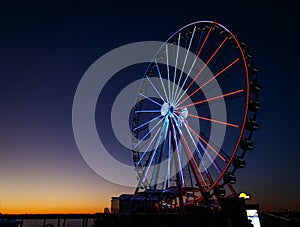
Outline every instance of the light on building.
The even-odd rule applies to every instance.
[[[250,198],[249,195],[245,194],[247,193],[242,192],[241,194],[240,192],[239,198],[241,198],[245,199],[245,200]]]

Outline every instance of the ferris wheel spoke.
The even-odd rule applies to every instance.
[[[148,80],[152,87],[158,95],[163,102],[165,102],[164,98],[162,96],[158,90],[152,82],[148,76],[146,76],[147,81]],[[160,106],[162,105],[160,104],[159,104]]]
[[[212,30],[212,28],[211,26],[203,42],[202,43],[201,47],[199,49],[192,65],[190,68],[190,69],[182,85],[182,89],[183,88],[192,70],[193,69],[196,62],[199,57],[202,50],[205,45],[206,42]],[[188,87],[183,93],[182,95],[186,93],[188,89]],[[201,34],[202,36],[202,33]]]
[[[187,58],[190,50],[191,45],[193,41],[194,36],[196,29],[196,25],[193,30],[191,38],[189,44],[187,51],[185,55],[185,57],[182,69],[181,70],[180,77],[179,75],[178,83],[176,87],[176,89],[174,95],[174,101],[175,101],[177,96],[178,88],[180,85],[180,83],[183,73],[186,63]]]
[[[207,40],[213,28],[214,27],[210,27],[210,28],[201,46],[197,53],[196,57],[198,58],[203,48],[204,47]]]
[[[189,90],[192,85],[197,79],[203,71],[214,57],[218,52],[224,44],[228,38],[229,37],[225,37],[225,38],[214,52],[208,60],[203,66],[192,81],[188,86],[186,90],[187,91]]]
[[[171,169],[171,156],[173,159],[173,155],[171,153],[171,134],[169,131],[168,146],[168,156],[167,171],[165,181],[165,188],[168,188],[170,184],[170,179],[171,175],[170,177]]]
[[[221,121],[209,118],[203,117],[204,116],[199,116],[191,114],[188,114],[188,116],[199,119],[212,122],[217,123],[224,125],[233,127],[238,128],[240,128],[240,126],[235,124],[233,124],[226,122]]]
[[[240,64],[233,70],[225,76],[222,78],[218,80],[219,84],[220,84],[227,79],[233,75],[237,72],[242,68],[244,67],[243,63],[241,64]]]
[[[136,166],[139,166],[141,163],[143,159],[147,153],[150,148],[150,147],[158,135],[159,132],[161,128],[161,126],[156,132],[152,139],[146,148],[145,150],[144,148],[143,154],[137,163]]]
[[[160,165],[159,165],[161,161],[163,152],[165,145],[167,135],[168,131],[168,129],[167,131],[169,125],[168,121],[164,121],[164,124],[162,128],[161,134],[164,134],[162,143],[159,145],[157,155],[156,155],[154,168],[151,181],[151,185],[155,187],[156,187],[158,177],[160,169]]]
[[[212,37],[210,42],[208,46],[207,44],[206,53],[202,55],[202,59],[207,59],[208,56],[216,42],[218,35],[219,34],[214,33],[214,37]]]
[[[218,80],[218,83],[217,83],[212,86],[211,85],[211,89],[215,88],[218,84],[219,86],[230,77],[240,70],[243,66],[244,68],[244,65],[243,64],[239,64],[241,65],[237,65],[239,66],[237,67],[232,71],[222,78]],[[202,95],[203,97],[203,94]]]
[[[228,65],[225,67],[210,79],[198,88],[185,98],[181,101],[180,101],[184,94],[184,92],[179,98],[178,100],[177,98],[176,104],[181,105],[184,102],[189,98],[199,91],[201,90],[212,81],[222,74],[224,72],[233,65],[241,59],[239,58],[237,58]],[[179,101],[179,104],[178,103]]]
[[[180,123],[181,121],[178,115],[174,112],[173,114],[174,118],[175,121],[176,119],[176,124],[180,130],[179,124],[178,126],[179,121]]]
[[[160,128],[160,130],[158,131],[160,131],[157,142],[156,143],[154,150],[152,151],[150,156],[148,160],[147,161],[146,168],[143,174],[142,181],[143,182],[144,182],[149,170],[151,165],[152,165],[153,160],[157,152],[158,147],[160,144],[160,143],[162,136],[162,128]]]
[[[190,131],[190,130],[187,126],[185,122],[184,121],[184,125],[188,133],[188,134],[192,141],[194,145],[197,152],[196,153],[201,161],[203,158],[203,157],[200,152],[196,142],[195,141],[194,137],[193,136]],[[204,170],[207,174],[209,174],[206,167],[204,166],[202,162],[199,163],[203,165],[202,166]],[[199,140],[198,137],[197,140]]]
[[[200,37],[199,37],[197,45],[196,50],[199,50],[200,49],[200,45],[201,43],[204,30],[202,28],[201,30]]]
[[[209,140],[211,145],[212,145],[218,149],[220,154],[224,157],[225,157],[226,161],[227,163],[230,158],[230,154],[229,156],[222,148],[217,145],[216,144],[212,139],[213,138],[210,138],[203,133],[201,131],[200,134],[205,140]]]
[[[182,106],[178,107],[177,109],[181,108],[185,108],[191,106],[193,106],[208,102],[219,99],[226,97],[231,96],[235,94],[237,94],[245,91],[243,90],[245,89],[241,89],[231,92],[221,95],[210,98],[203,100],[197,102]]]
[[[220,167],[218,166],[217,162],[214,161],[209,153],[208,151],[207,153],[207,151],[203,144],[199,139],[200,138],[197,138],[198,142],[200,145],[200,146],[205,154],[206,154],[212,163],[215,168],[220,175],[221,173],[222,172]]]
[[[183,170],[184,166],[183,165],[184,156],[183,158],[184,153],[183,152],[183,147],[182,149],[183,145],[181,140],[181,136],[179,134],[178,136],[178,145],[179,147],[178,151],[179,149],[178,155],[179,163],[179,167],[181,171],[182,183],[183,187],[185,184],[185,180]]]
[[[202,156],[198,148],[197,144],[196,144],[194,139],[188,127],[187,127],[185,122],[184,121],[184,125],[188,133],[188,134],[192,141],[194,145],[197,152],[197,154],[200,160],[202,160]],[[202,167],[206,170],[206,169],[202,163]]]
[[[160,116],[155,117],[148,121],[144,123],[133,129],[133,131],[135,131],[140,128],[148,124],[149,124],[155,120],[161,117],[163,115],[158,115]]]
[[[142,110],[138,111],[135,111],[135,113],[152,113],[161,112],[161,110]]]
[[[228,45],[222,54],[218,59],[217,61],[216,59],[216,63],[209,68],[214,69],[215,69],[216,66],[219,65],[220,61],[221,63],[222,61],[227,54],[230,53],[230,49],[235,46],[234,45],[232,42],[230,45]]]
[[[201,46],[198,51],[196,56],[189,70],[181,87],[183,88],[192,70],[193,69],[196,62],[205,44],[212,29],[212,27],[211,27],[206,36]],[[197,48],[199,47],[201,38],[202,38],[203,31],[202,29],[201,33],[198,47]],[[182,97],[186,92],[187,90],[186,90],[182,93]],[[179,97],[181,92],[178,92],[180,93],[176,96]]]
[[[153,129],[149,130],[147,134],[141,139],[139,141],[133,148],[134,149],[141,143],[142,143],[147,136],[151,133],[152,133],[152,132],[163,120],[163,118],[155,124],[152,128]]]
[[[198,177],[197,182],[201,187],[201,183],[196,172],[197,169],[199,174],[205,186],[207,186],[207,182],[206,182],[202,173],[200,170],[198,165],[195,159],[194,158],[190,148],[185,138],[183,133],[178,124],[179,120],[180,121],[179,117],[175,114],[174,115],[178,118],[177,122],[174,118],[174,121],[179,132],[180,136],[180,142],[182,141],[184,142],[184,146],[182,146],[186,149],[183,149],[185,152],[189,160],[193,159],[191,160],[194,161],[189,164],[194,166],[192,166],[192,168],[195,176],[197,179]],[[182,142],[181,144],[183,144]]]
[[[209,181],[212,186],[213,182],[213,179],[211,175],[207,169],[202,162],[203,158],[203,157],[200,152],[196,142],[195,143],[195,139],[197,139],[198,144],[199,143],[205,154],[209,155],[208,153],[201,142],[197,137],[195,138],[194,137],[191,133],[189,128],[187,126],[185,122],[184,121],[184,125],[193,143],[195,147],[197,152],[195,153],[198,155],[200,162],[201,165],[202,163],[202,166],[205,172],[208,177]],[[218,166],[215,166],[215,168],[218,168]],[[211,158],[210,160],[212,161]]]
[[[222,160],[225,162],[226,162],[226,159],[221,155],[203,138],[195,131],[188,125],[187,126],[195,136],[196,136],[207,146]]]
[[[162,104],[161,104],[147,96],[141,93],[139,93],[140,95],[152,102],[160,106],[162,106]]]
[[[172,124],[170,124],[172,132],[173,132],[173,138],[175,145],[175,147],[173,147],[173,152],[177,153],[176,154],[177,162],[174,163],[176,170],[179,174],[180,180],[182,185],[184,182],[184,178],[183,178],[181,162],[180,155],[180,151],[179,144],[178,144],[180,141],[177,135],[178,134],[175,128],[174,124],[175,123],[176,125],[176,120],[173,118],[171,118],[170,121],[173,122]],[[177,127],[177,131],[178,129],[180,132],[180,128]]]
[[[167,68],[167,72],[168,86],[168,92],[169,102],[171,98],[170,89],[170,75],[169,66],[169,62],[168,47],[168,42],[166,45],[166,54]]]
[[[156,59],[155,58],[155,63],[159,76],[162,87],[166,98],[166,101],[169,102],[169,99],[167,94],[166,91],[164,84],[162,80],[162,78],[160,70]]]
[[[227,103],[232,102],[232,100],[238,99],[244,97],[245,97],[245,93],[242,92],[238,94],[229,95],[224,97],[224,99],[218,98],[214,100],[209,100],[210,103],[208,104],[217,104],[223,102]],[[182,107],[178,107],[177,106],[176,111],[180,108]],[[206,112],[204,113],[208,113],[207,111],[208,111],[207,109]],[[201,97],[204,95],[199,96]]]
[[[199,174],[201,178],[204,185],[205,186],[207,187],[207,182],[206,182],[202,173],[194,157],[193,158],[193,153],[192,153],[186,140],[184,135],[182,133],[181,138],[184,144],[184,149],[186,153],[188,158],[189,158],[191,167],[192,167],[192,171],[193,171],[199,185],[200,186],[202,185],[200,179],[199,181],[198,174]],[[197,169],[197,173],[196,171]]]
[[[174,103],[174,92],[175,88],[174,85],[175,87],[176,77],[177,67],[178,61],[178,57],[179,51],[180,41],[181,33],[179,33],[178,38],[177,48],[176,57],[175,66],[173,78],[172,94],[172,100]]]
[[[170,184],[170,180],[171,164],[170,166],[171,162],[171,158],[173,158],[171,151],[171,134],[169,130],[167,130],[167,134],[166,132],[168,138],[167,141],[168,147],[168,151],[167,155],[168,154],[166,171],[164,181],[164,188],[168,188]]]
[[[217,163],[213,160],[212,159],[210,155],[207,151],[202,143],[199,139],[198,137],[194,138],[186,124],[188,124],[184,122],[185,128],[187,129],[188,133],[194,144],[196,148],[197,154],[200,160],[201,160],[200,163],[202,163],[202,167],[203,167],[207,175],[211,185],[215,182],[214,181],[211,175],[207,169],[203,164],[202,161],[203,157],[200,152],[198,148],[197,144],[199,144],[204,153],[205,154],[206,154],[215,168],[220,175],[221,171],[221,170]],[[197,142],[196,144],[195,140],[196,138]]]

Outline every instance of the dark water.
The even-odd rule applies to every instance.
[[[42,218],[41,220],[25,219],[23,223],[23,227],[43,227],[44,220],[43,222]],[[83,220],[81,219],[66,219],[65,223],[65,227],[82,227],[83,225]],[[58,220],[56,219],[47,219],[46,222],[46,226],[51,226],[49,225],[56,227],[58,226]],[[92,227],[94,223],[94,221],[93,219],[89,219],[88,222],[88,227]],[[63,225],[63,221],[61,218],[60,223],[60,227],[64,226]]]

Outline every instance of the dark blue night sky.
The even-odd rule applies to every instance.
[[[110,197],[132,189],[119,187],[100,178],[86,165],[77,149],[72,133],[72,103],[76,88],[82,76],[89,66],[103,54],[122,45],[133,42],[151,40],[163,41],[181,27],[194,21],[203,20],[212,20],[221,23],[243,38],[254,56],[255,63],[259,69],[259,79],[262,89],[259,100],[263,106],[257,118],[261,128],[254,134],[253,140],[255,148],[246,155],[247,168],[238,172],[236,188],[249,193],[253,201],[261,204],[262,209],[300,208],[299,192],[300,188],[299,175],[300,152],[299,147],[299,89],[300,79],[297,67],[300,50],[298,42],[300,34],[298,27],[299,8],[289,1],[282,3],[263,3],[259,1],[244,2],[240,1],[170,1],[166,2],[152,1],[141,3],[122,1],[118,2],[110,1],[105,3],[80,4],[76,3],[2,3],[0,9],[0,73],[1,77],[0,90],[1,115],[0,120],[0,211],[13,213],[38,212],[96,212],[109,205]],[[62,199],[65,206],[58,205]],[[45,200],[50,205],[45,209]]]

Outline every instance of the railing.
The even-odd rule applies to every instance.
[[[7,224],[11,224],[16,220],[20,221],[19,227],[23,227],[24,220],[42,220],[42,227],[50,227],[54,226],[50,224],[47,224],[47,220],[57,220],[57,224],[56,227],[65,227],[66,225],[66,220],[71,219],[78,219],[78,220],[82,219],[82,227],[88,227],[88,223],[89,219],[100,219],[105,215],[101,213],[96,213],[98,214],[21,214],[15,215],[5,214],[1,215],[1,219],[6,219]]]

